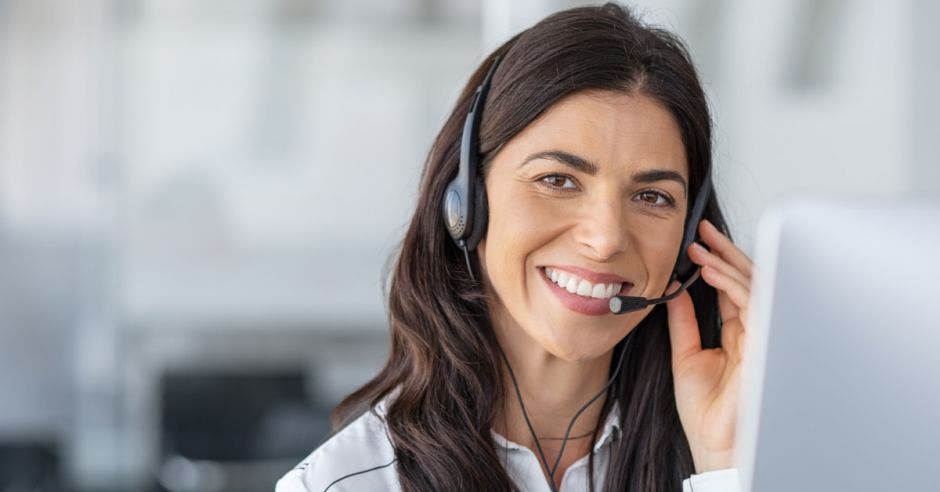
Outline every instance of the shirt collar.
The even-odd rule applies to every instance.
[[[621,429],[619,425],[620,417],[619,403],[615,400],[605,420],[600,436],[594,446],[594,452],[598,451],[613,439],[619,438]],[[527,448],[506,438],[500,434],[491,430],[494,441],[496,445],[505,449],[514,450],[525,450]]]

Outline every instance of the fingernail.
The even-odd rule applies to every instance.
[[[701,252],[707,251],[706,250],[700,243],[696,242],[692,242],[691,244],[692,248]]]

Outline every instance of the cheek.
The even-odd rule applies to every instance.
[[[489,219],[485,243],[485,253],[481,251],[486,265],[486,274],[492,287],[500,300],[515,316],[522,316],[529,305],[528,296],[538,288],[537,282],[541,282],[533,256],[544,246],[559,236],[558,216],[536,198],[519,190],[497,190],[490,195]]]
[[[684,224],[676,223],[664,230],[660,230],[655,234],[650,234],[640,240],[642,247],[638,249],[643,262],[646,266],[649,277],[648,281],[654,291],[658,291],[665,288],[676,264],[676,260],[680,247]]]
[[[525,190],[517,189],[513,191],[509,190],[500,194],[504,198],[491,201],[490,214],[490,224],[497,229],[501,237],[505,239],[510,243],[531,243],[537,238],[551,234],[552,224],[558,221],[558,211],[537,197],[529,195]]]
[[[516,198],[492,203],[486,239],[486,260],[493,286],[520,287],[525,278],[527,260],[532,252],[537,249],[545,233],[545,228],[541,224],[539,210],[524,200]]]

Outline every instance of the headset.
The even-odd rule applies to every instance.
[[[488,205],[483,180],[479,171],[480,157],[478,136],[483,104],[489,91],[491,79],[499,63],[499,57],[496,57],[483,81],[476,90],[469,110],[464,123],[460,147],[458,174],[447,186],[442,203],[445,226],[458,248],[463,251],[471,278],[475,280],[469,258],[469,252],[474,250],[484,235],[487,226],[488,214]]]
[[[479,142],[479,127],[482,116],[484,102],[488,94],[492,77],[500,61],[498,55],[493,61],[483,81],[477,88],[464,123],[460,146],[458,175],[447,185],[442,201],[444,223],[451,237],[459,249],[463,251],[470,276],[475,280],[468,253],[474,250],[485,234],[488,217],[488,205],[482,176],[479,172],[480,161]],[[687,250],[690,244],[697,239],[697,226],[702,219],[712,189],[710,168],[703,181],[687,219],[680,248],[671,280],[685,279],[676,291],[664,297],[650,299],[631,296],[615,296],[610,299],[611,313],[620,314],[641,309],[673,299],[690,286],[700,276],[700,268],[689,276],[695,266],[688,257]]]

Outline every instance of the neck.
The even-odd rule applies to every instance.
[[[562,449],[563,438],[577,412],[607,384],[612,359],[611,353],[586,361],[567,361],[551,355],[532,343],[514,343],[498,334],[499,341],[511,366],[532,430],[528,426],[508,368],[502,367],[507,386],[504,390],[502,414],[497,417],[495,430],[510,440],[527,447],[539,458],[539,444],[550,467]],[[574,423],[554,477],[558,487],[567,467],[587,454],[593,445],[592,434],[597,427],[607,394],[600,396],[582,412]]]
[[[592,398],[598,394],[607,382],[611,360],[610,354],[589,363],[580,362],[576,363],[561,361],[557,359],[529,360],[512,355],[507,351],[506,355],[512,368],[527,415],[538,437],[562,438],[576,413]],[[535,444],[524,418],[522,409],[508,368],[504,367],[504,378],[508,387],[504,389],[503,420],[505,424],[506,437],[521,444]],[[572,427],[570,436],[579,436],[592,431],[595,427],[606,397],[602,395],[580,414]]]

